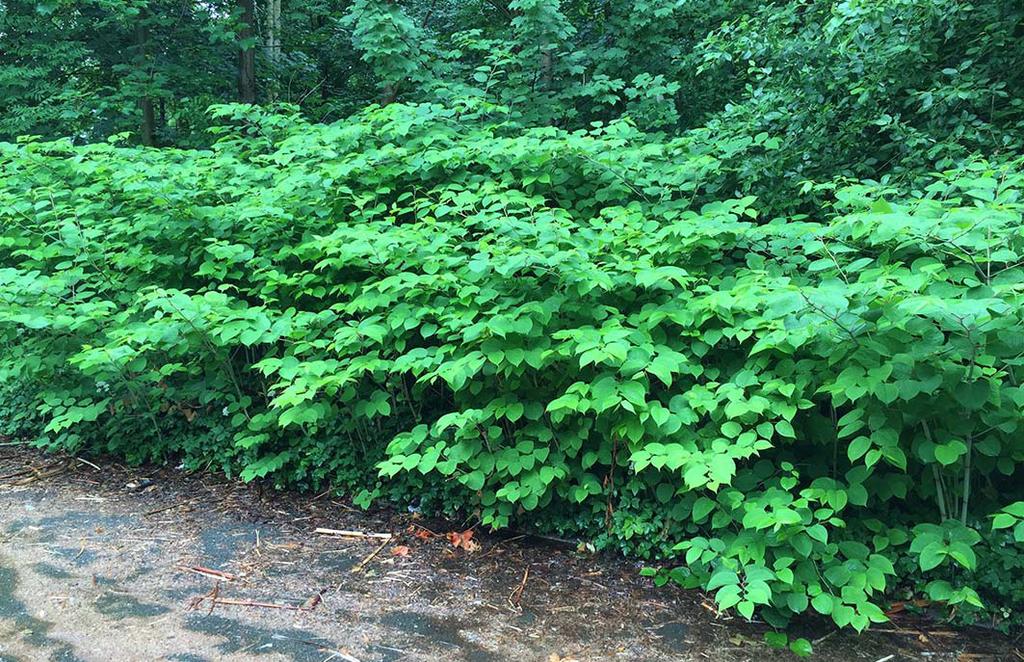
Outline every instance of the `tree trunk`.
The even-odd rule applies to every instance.
[[[281,0],[267,0],[266,31],[265,49],[272,75],[276,77],[281,51]],[[268,86],[268,97],[270,101],[275,101],[277,94],[275,78]]]
[[[143,97],[140,101],[142,113],[142,127],[141,140],[143,145],[150,146],[155,146],[155,117],[152,99],[148,97]]]
[[[255,57],[255,51],[251,43],[240,45],[238,56],[238,98],[243,103],[256,103]],[[253,36],[254,14],[254,0],[238,0],[238,5],[242,12],[242,25],[238,36],[241,41],[251,40]]]
[[[143,145],[150,146],[155,146],[155,118],[153,101],[149,95],[144,93],[140,97],[138,101],[142,116],[142,123],[140,129],[140,138]],[[148,63],[147,56],[148,34],[144,22],[147,18],[143,14],[138,17],[136,25],[136,44],[139,50],[139,59],[141,66],[145,67]]]

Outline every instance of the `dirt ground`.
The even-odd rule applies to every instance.
[[[796,660],[761,644],[764,626],[716,614],[703,594],[671,587],[656,588],[638,575],[636,565],[620,559],[579,553],[573,545],[529,536],[493,536],[474,531],[468,550],[454,546],[446,534],[462,526],[389,511],[365,513],[329,498],[288,493],[260,494],[252,488],[207,475],[189,475],[167,468],[138,468],[44,455],[14,446],[0,448],[0,662],[160,660],[190,662],[221,660],[387,662],[425,660],[581,662],[595,660]],[[882,629],[859,636],[835,633],[824,624],[808,624],[807,637],[815,640],[815,660],[959,660],[1024,660],[1018,643],[986,630],[961,631],[902,617]],[[390,535],[390,539],[317,534],[317,527]]]

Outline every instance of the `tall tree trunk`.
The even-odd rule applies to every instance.
[[[240,45],[238,56],[238,96],[240,101],[244,103],[256,103],[255,56],[255,51],[251,43]],[[238,0],[238,5],[242,12],[242,25],[238,36],[241,41],[251,40],[253,36],[254,14],[254,0]]]
[[[281,52],[281,0],[267,0],[265,50],[272,74],[276,77]],[[268,86],[268,97],[270,101],[275,101],[277,94],[276,78]]]
[[[152,99],[148,97],[143,97],[140,101],[142,113],[142,127],[141,140],[143,145],[150,146],[155,146],[155,117]]]
[[[150,146],[155,146],[155,118],[153,100],[148,94],[142,94],[138,101],[142,116],[140,138],[143,145]],[[145,14],[140,14],[137,19],[135,33],[137,46],[139,50],[139,59],[141,67],[146,67],[148,63],[147,51],[148,41],[148,33],[144,22],[146,18]],[[150,76],[146,75],[144,79],[148,82]]]

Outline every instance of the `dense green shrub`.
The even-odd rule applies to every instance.
[[[1024,519],[1020,479],[1024,284],[1021,164],[969,163],[918,191],[898,191],[878,183],[805,186],[815,215],[776,218],[760,213],[757,198],[734,196],[728,147],[686,136],[669,141],[645,136],[625,121],[571,133],[551,127],[522,130],[474,121],[475,108],[393,105],[330,126],[223,106],[220,143],[207,151],[145,150],[35,142],[0,146],[0,332],[4,389],[17,389],[46,420],[37,442],[52,448],[108,450],[137,460],[170,458],[285,484],[348,489],[362,504],[381,496],[424,499],[426,508],[475,510],[485,525],[501,527],[517,522],[581,531],[644,556],[681,564],[656,578],[712,590],[719,605],[781,625],[794,613],[819,612],[858,629],[883,619],[884,593],[909,586],[966,611],[1013,606],[1020,589],[978,571],[978,553],[1019,565]],[[778,146],[764,134],[750,141],[767,152]]]

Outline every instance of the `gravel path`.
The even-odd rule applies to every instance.
[[[0,662],[162,660],[183,662],[256,660],[260,662],[439,660],[581,662],[593,660],[749,660],[796,659],[761,645],[762,627],[717,617],[698,593],[652,586],[626,561],[580,554],[573,546],[524,536],[499,538],[475,532],[467,550],[453,546],[446,533],[462,529],[456,524],[418,519],[413,513],[357,512],[341,502],[293,494],[268,494],[210,476],[190,476],[167,469],[132,469],[7,449],[0,457]],[[815,659],[842,660],[981,660],[1016,660],[1011,643],[996,635],[894,628],[892,632],[858,637],[810,631],[809,637],[824,637]],[[391,539],[330,536],[314,533],[317,527],[392,534]]]

